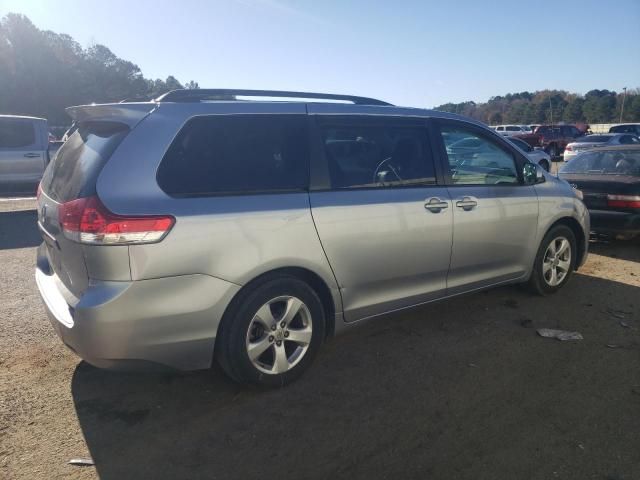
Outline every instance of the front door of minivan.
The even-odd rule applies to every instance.
[[[523,277],[528,270],[535,254],[538,216],[538,200],[534,187],[522,184],[519,172],[519,162],[525,161],[503,141],[484,129],[465,122],[439,121],[441,142],[439,150],[443,166],[448,169],[446,176],[453,207],[453,238],[451,262],[447,283],[449,295]]]
[[[446,187],[439,183],[425,121],[421,119],[355,116],[322,116],[317,117],[316,141],[317,155],[326,169],[326,185],[318,185],[319,171],[313,172],[310,198],[313,216],[320,239],[341,290],[346,321],[352,321],[432,300],[445,295],[452,236],[452,208]]]

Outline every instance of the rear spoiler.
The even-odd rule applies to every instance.
[[[78,123],[88,121],[107,121],[123,123],[132,128],[144,118],[156,109],[158,105],[152,102],[147,102],[143,103],[96,104],[68,107],[66,110],[73,120]]]

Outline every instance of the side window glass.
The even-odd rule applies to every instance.
[[[465,128],[446,126],[440,129],[445,146],[451,173],[453,184],[476,185],[519,184],[515,161],[512,154],[496,143]]]
[[[426,129],[420,126],[394,126],[392,122],[385,124],[367,124],[365,120],[361,125],[356,118],[352,124],[342,121],[338,124],[327,124],[321,127],[326,159],[328,164],[332,187],[337,189],[354,188],[390,187],[420,185],[432,185],[436,183],[435,171]]]
[[[187,122],[169,148],[158,169],[157,179],[160,186],[170,196],[207,196],[211,195],[301,191],[308,188],[308,139],[305,115],[213,115],[195,117]]]
[[[28,147],[35,143],[35,130],[32,122],[23,120],[4,119],[0,119],[0,148],[6,148],[10,149]]]

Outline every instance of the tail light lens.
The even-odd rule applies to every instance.
[[[39,182],[37,188],[36,196],[36,200],[39,200],[40,197],[42,192],[42,187],[41,182]]]
[[[565,148],[565,151],[569,151],[569,152],[573,151],[573,147],[571,145],[567,145]]]
[[[104,245],[141,244],[160,242],[168,233],[176,222],[173,216],[127,216],[117,215],[109,211],[96,196],[92,197],[82,198],[61,204],[58,213],[60,222],[64,235],[71,240],[82,243]]]
[[[607,206],[615,208],[623,208],[640,209],[640,196],[630,195],[607,195]]]

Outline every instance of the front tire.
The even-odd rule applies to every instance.
[[[268,279],[240,295],[225,314],[220,329],[219,337],[216,343],[216,357],[223,370],[236,382],[267,387],[281,387],[295,380],[310,366],[325,336],[325,318],[323,306],[317,294],[309,285],[295,277],[283,275]]]
[[[529,283],[529,287],[533,292],[543,296],[555,293],[567,283],[575,268],[577,252],[575,236],[572,230],[564,225],[557,225],[548,231],[542,241],[537,253]]]

